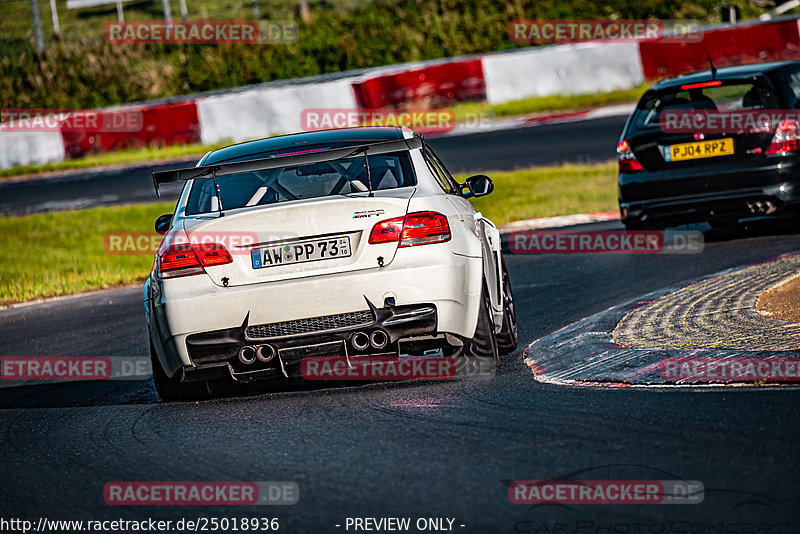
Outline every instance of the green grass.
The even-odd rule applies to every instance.
[[[152,232],[156,216],[173,211],[174,206],[166,203],[116,207],[101,207],[76,211],[65,211],[16,217],[0,218],[0,305],[30,300],[46,296],[62,295],[110,287],[144,279],[153,263],[153,254],[129,255],[112,255],[105,252],[104,237],[109,232]]]
[[[507,172],[482,172],[491,177],[495,184],[494,192],[489,196],[472,200],[473,206],[498,225],[518,220],[569,214],[605,211],[617,209],[616,181],[617,171],[616,161],[593,165],[568,165],[553,167],[536,167]],[[462,182],[468,175],[462,175],[455,177]]]
[[[172,212],[174,206],[168,203],[148,204],[93,208],[75,211],[63,211],[0,219],[0,305],[115,286],[145,280],[154,260],[151,253],[132,255],[106,253],[103,236],[117,232],[145,232],[153,236],[153,223],[160,214]],[[490,196],[474,200],[475,207],[496,223],[501,224],[521,219],[576,213],[610,210],[616,207],[615,180],[616,168],[612,162],[598,165],[568,165],[559,167],[533,168],[508,172],[489,172],[497,187]],[[463,180],[466,174],[457,178]]]
[[[56,171],[62,171],[103,166],[132,164],[137,163],[148,163],[184,157],[197,156],[198,160],[206,152],[231,144],[227,142],[213,145],[191,144],[166,147],[149,147],[89,156],[83,158],[68,160],[62,162],[18,167],[6,169],[0,169],[0,178],[9,178],[29,174]]]
[[[505,103],[492,105],[487,102],[477,103],[465,103],[454,106],[457,121],[462,121],[469,114],[484,116],[505,117],[540,112],[593,108],[615,104],[631,102],[636,102],[650,86],[651,82],[646,82],[635,87],[607,92],[599,92],[587,94],[567,95],[556,95],[526,98]]]

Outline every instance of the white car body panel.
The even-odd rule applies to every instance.
[[[421,149],[409,151],[417,180],[416,186],[374,191],[374,198],[364,194],[316,198],[228,211],[221,217],[214,213],[186,217],[185,207],[192,183],[183,188],[172,224],[173,230],[193,235],[250,232],[269,243],[334,234],[350,234],[352,253],[350,257],[256,269],[251,266],[247,246],[237,252],[231,248],[234,263],[206,268],[206,274],[161,280],[154,269],[145,285],[145,308],[151,339],[161,365],[168,376],[194,365],[185,341],[189,335],[249,325],[258,325],[368,310],[367,300],[380,308],[387,297],[393,297],[396,305],[433,303],[437,311],[436,332],[469,339],[475,332],[484,278],[490,295],[496,332],[500,329],[503,316],[500,259],[500,236],[493,224],[474,211],[469,201],[458,195],[446,194],[426,165]],[[397,242],[373,245],[366,242],[375,222],[422,211],[435,211],[447,216],[452,238],[446,242],[399,248]],[[354,219],[355,212],[383,210],[384,214]]]

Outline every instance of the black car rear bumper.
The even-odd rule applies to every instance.
[[[660,171],[619,174],[619,203],[622,221],[627,225],[648,224],[663,226],[705,221],[728,220],[767,215],[777,215],[800,206],[800,154],[788,154],[783,156],[764,158],[756,162],[723,165],[711,165],[677,171]]]

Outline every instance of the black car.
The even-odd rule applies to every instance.
[[[656,83],[642,97],[627,122],[617,148],[619,164],[618,197],[622,221],[628,229],[656,228],[705,221],[715,226],[735,223],[744,218],[764,216],[796,215],[800,206],[800,141],[797,118],[800,113],[800,61],[753,64],[715,69],[671,78]]]

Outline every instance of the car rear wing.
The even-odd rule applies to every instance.
[[[179,169],[159,171],[152,171],[153,181],[156,193],[160,198],[160,184],[184,180],[210,178],[216,181],[216,177],[247,172],[251,172],[291,166],[311,164],[367,155],[373,155],[418,149],[422,146],[422,139],[416,136],[412,138],[355,145],[339,148],[298,151],[255,160],[207,165]]]

